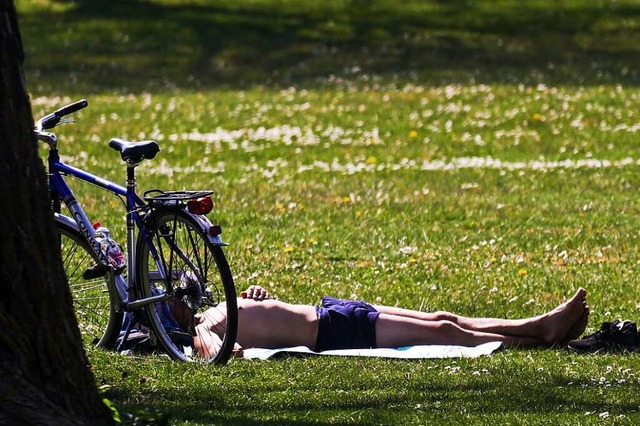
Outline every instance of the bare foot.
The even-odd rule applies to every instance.
[[[584,332],[587,326],[589,318],[590,311],[588,305],[585,304],[585,310],[580,318],[574,324],[569,330],[563,341],[567,341],[579,338]]]
[[[547,345],[552,345],[562,341],[566,340],[568,336],[580,331],[580,335],[584,330],[581,323],[584,322],[585,329],[588,318],[588,309],[586,305],[586,290],[580,287],[572,298],[541,317],[542,329],[543,330],[542,337],[544,341]]]

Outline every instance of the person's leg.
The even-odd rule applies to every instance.
[[[425,345],[429,344],[442,345],[474,346],[493,341],[501,341],[510,347],[517,346],[538,346],[544,343],[540,340],[530,337],[520,337],[465,329],[450,321],[444,320],[428,321],[402,316],[398,316],[381,313],[378,318],[375,326],[377,347],[389,348],[416,345]]]
[[[455,324],[460,328],[466,330],[512,337],[518,337],[533,338],[550,345],[560,341],[576,338],[583,333],[588,321],[589,309],[586,303],[586,293],[585,289],[579,289],[571,299],[545,314],[536,317],[523,319],[473,318],[465,317],[447,312],[440,312],[428,313],[384,306],[374,306],[382,314],[428,322],[434,322],[443,321]]]

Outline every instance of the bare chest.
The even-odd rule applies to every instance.
[[[257,301],[242,299],[238,301],[239,310],[237,343],[244,348],[258,347],[267,348],[273,348],[295,346],[301,346],[314,347],[317,338],[318,322],[316,315],[315,307],[306,305],[294,305],[272,300]]]

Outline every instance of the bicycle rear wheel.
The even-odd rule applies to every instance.
[[[165,294],[168,298],[163,302],[146,305],[147,314],[158,341],[173,359],[187,361],[203,357],[217,364],[226,364],[234,347],[237,330],[237,303],[235,289],[231,272],[221,247],[211,243],[206,229],[185,211],[156,210],[145,219],[146,229],[153,247],[159,254],[155,257],[143,235],[138,237],[136,261],[142,298]],[[209,309],[221,320],[215,333],[218,344],[213,353],[198,354],[193,343],[196,323],[200,321],[202,313]]]
[[[115,298],[115,288],[113,272],[108,272],[105,276],[91,278],[87,272],[99,264],[97,256],[91,249],[83,235],[72,227],[62,223],[56,222],[60,242],[62,262],[72,295],[74,310],[80,331],[85,345],[93,345],[113,349],[122,325],[123,313],[115,310],[112,302]]]

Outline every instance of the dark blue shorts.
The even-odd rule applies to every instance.
[[[370,305],[361,301],[342,300],[329,297],[323,297],[321,306],[317,306],[316,309],[319,320],[318,336],[314,350],[321,351],[335,349],[352,349],[373,348],[377,347],[375,329],[375,323],[380,313]]]

